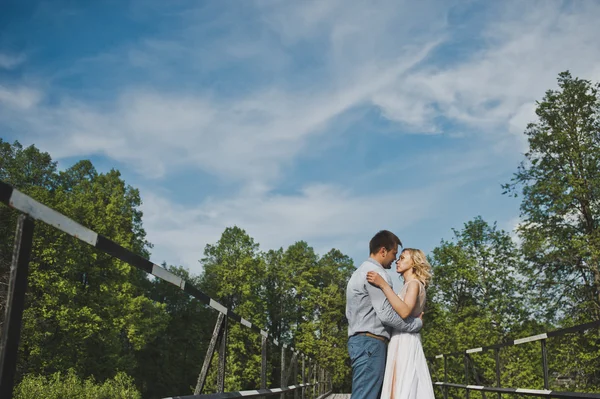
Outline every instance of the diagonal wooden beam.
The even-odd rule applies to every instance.
[[[288,385],[289,381],[289,379],[291,376],[293,372],[294,368],[293,366],[297,356],[296,352],[294,352],[291,359],[289,364],[288,371],[285,375],[284,382],[285,380],[284,386]]]
[[[222,332],[224,323],[225,315],[219,312],[217,320],[213,333],[205,358],[201,371],[199,375],[194,393],[194,395],[199,395],[204,387],[209,367],[213,357],[218,339]]]

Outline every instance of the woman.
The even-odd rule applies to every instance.
[[[430,375],[422,347],[420,334],[414,333],[393,332],[389,343],[381,399],[435,399]],[[431,268],[423,252],[417,249],[405,248],[396,263],[396,270],[404,278],[404,285],[397,296],[391,287],[377,272],[369,272],[366,279],[374,285],[382,289],[393,308],[403,319],[410,316],[417,317],[423,312],[426,296],[425,289],[431,277]]]

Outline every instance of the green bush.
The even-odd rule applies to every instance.
[[[141,399],[141,395],[136,388],[131,377],[126,374],[121,372],[117,373],[113,379],[106,380],[104,383],[97,383],[92,376],[84,381],[78,377],[73,370],[69,370],[66,374],[58,372],[49,376],[41,376],[27,375],[17,387],[15,394],[15,399],[37,399],[41,398],[50,399],[62,399],[66,398],[81,399]]]

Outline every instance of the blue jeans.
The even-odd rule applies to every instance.
[[[348,349],[352,367],[352,392],[351,399],[379,399],[381,392],[386,362],[387,350],[387,345],[383,341],[370,337],[362,335],[357,335],[349,338],[348,343]]]

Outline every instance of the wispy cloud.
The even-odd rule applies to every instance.
[[[36,106],[42,97],[42,93],[38,90],[27,87],[7,87],[0,84],[0,103],[7,107],[7,110],[4,116],[8,117],[11,112],[16,108],[22,111],[26,111],[30,110]],[[12,111],[8,111],[10,108]],[[2,115],[1,110],[0,115]]]
[[[374,2],[261,0],[224,7],[222,2],[134,2],[126,8],[135,24],[147,23],[153,27],[95,51],[88,51],[49,73],[43,67],[0,82],[0,124],[60,159],[99,155],[133,169],[148,188],[148,181],[163,182],[180,171],[208,174],[237,188],[187,206],[147,189],[143,191],[146,230],[159,253],[170,254],[191,266],[201,255],[203,244],[215,241],[225,226],[240,225],[266,247],[286,245],[297,239],[314,240],[321,249],[334,244],[354,248],[384,223],[377,212],[385,207],[393,210],[389,217],[400,231],[427,217],[447,217],[438,207],[444,194],[467,200],[497,187],[499,176],[515,165],[508,165],[526,145],[522,131],[535,117],[535,101],[555,85],[557,73],[566,69],[583,78],[600,80],[599,4],[595,2],[496,2],[483,5],[460,2],[379,0]],[[362,147],[365,167],[346,179],[355,181],[356,188],[344,187],[324,172],[316,178],[297,178],[312,161],[335,171],[340,168],[324,159],[340,148]],[[375,197],[363,195],[378,184],[392,184],[399,174],[415,177],[411,187],[388,187]],[[0,57],[0,67],[14,72],[30,64],[23,56]],[[378,159],[391,151],[388,142],[393,142],[401,158],[390,163]],[[461,193],[461,178],[487,182]],[[427,233],[435,240],[452,226]],[[293,186],[303,188],[293,195],[285,191],[294,177]],[[306,160],[319,151],[327,155]],[[416,144],[407,146],[411,137],[418,137]],[[69,13],[61,21],[69,24]]]
[[[17,67],[23,63],[26,59],[25,55],[21,54],[16,55],[12,54],[2,53],[0,51],[0,69],[5,69],[9,70]]]
[[[304,240],[317,245],[316,250],[322,254],[335,246],[344,248],[346,252],[356,255],[364,254],[371,234],[382,228],[389,228],[392,220],[396,231],[406,231],[430,209],[449,187],[445,185],[397,192],[392,191],[378,195],[358,195],[336,185],[323,184],[306,186],[298,194],[282,195],[269,194],[252,196],[242,195],[229,198],[208,199],[195,206],[176,205],[164,197],[147,192],[143,204],[144,220],[150,242],[156,243],[153,256],[156,263],[166,259],[188,265],[199,271],[198,261],[203,255],[204,245],[215,242],[226,227],[237,225],[245,229],[264,249],[286,247],[299,240]]]
[[[326,133],[330,121],[357,107],[371,105],[379,107],[384,118],[406,125],[411,132],[442,133],[445,129],[440,117],[476,131],[501,132],[497,140],[507,140],[502,133],[507,130],[521,137],[525,124],[533,118],[532,105],[553,82],[558,71],[571,68],[585,76],[596,73],[600,49],[593,15],[598,14],[596,5],[582,5],[574,12],[564,12],[554,3],[537,3],[516,16],[509,5],[499,10],[499,17],[482,32],[484,47],[447,67],[431,58],[432,54],[449,36],[445,14],[450,9],[427,4],[406,8],[395,2],[382,1],[378,7],[334,1],[297,3],[259,2],[257,10],[263,35],[231,43],[224,48],[242,59],[256,55],[268,62],[269,56],[291,51],[303,43],[325,43],[318,52],[324,69],[314,82],[297,88],[289,76],[273,84],[261,82],[236,96],[224,96],[217,91],[191,92],[183,88],[161,89],[141,86],[113,88],[114,106],[102,107],[67,98],[58,104],[40,108],[20,116],[22,127],[38,132],[37,141],[60,157],[103,154],[133,165],[139,170],[153,176],[163,176],[170,168],[188,165],[224,177],[254,180],[279,178],[283,167],[304,150],[307,136]],[[196,36],[178,38],[142,40],[139,46],[126,50],[134,67],[157,67],[157,74],[173,60],[189,58],[190,63],[203,62],[193,54],[201,47]],[[37,103],[34,92],[4,93],[5,100],[27,109]],[[273,34],[280,38],[282,44],[271,51],[265,43],[271,43]],[[179,34],[194,32],[193,21],[186,15],[189,25],[182,28]],[[49,137],[60,138],[61,146],[53,145]]]
[[[11,123],[21,130],[28,129],[35,132],[37,142],[58,157],[85,156],[91,154],[102,154],[133,165],[144,173],[155,176],[163,176],[167,168],[186,165],[200,168],[210,173],[231,178],[268,181],[280,176],[280,169],[303,150],[306,139],[312,135],[325,133],[329,122],[351,109],[367,102],[373,94],[424,59],[432,46],[428,46],[389,67],[377,71],[377,76],[363,77],[345,87],[302,90],[289,94],[273,87],[262,89],[242,98],[226,100],[205,95],[162,92],[146,89],[135,89],[122,91],[114,106],[103,109],[67,99],[58,105],[38,108],[33,116],[29,113],[14,115]]]

